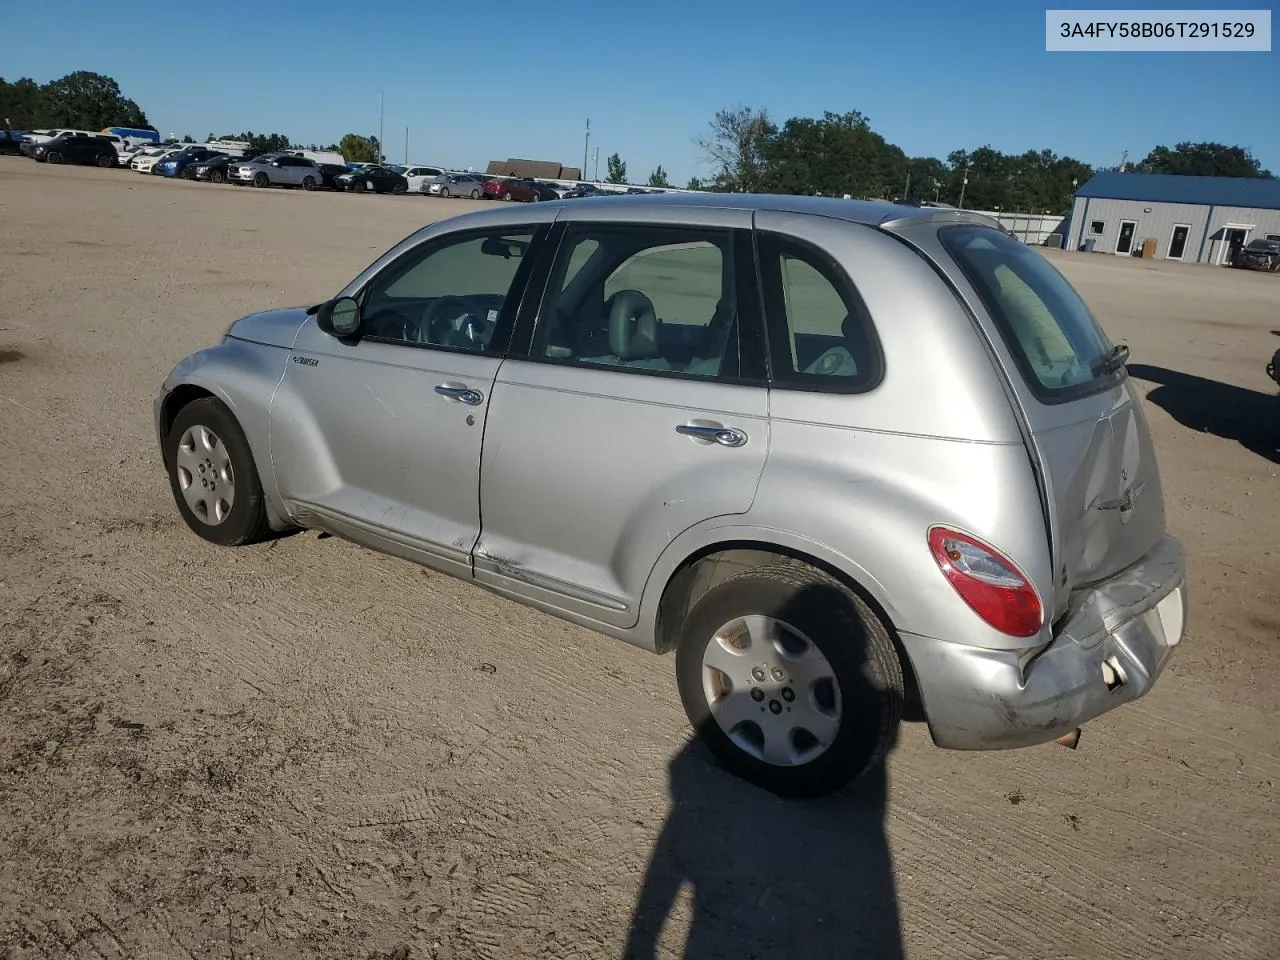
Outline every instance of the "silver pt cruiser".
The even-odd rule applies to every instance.
[[[511,206],[450,218],[412,233],[322,304],[244,316],[216,344],[179,362],[154,400],[155,425],[178,511],[201,538],[236,546],[285,529],[316,528],[472,581],[504,596],[674,659],[678,690],[693,727],[726,767],[780,795],[815,795],[839,788],[878,763],[895,738],[904,700],[920,705],[936,745],[956,749],[1016,748],[1078,735],[1079,724],[1148,692],[1185,632],[1184,550],[1166,531],[1162,489],[1147,425],[1126,371],[1127,347],[1111,344],[1080,297],[1047,259],[977,214],[818,198],[668,194]]]

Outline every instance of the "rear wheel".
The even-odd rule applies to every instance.
[[[398,181],[393,184],[392,191],[393,195],[401,195],[405,193],[407,189],[407,184],[403,182]]]
[[[749,782],[783,796],[816,796],[840,789],[880,763],[896,738],[904,684],[901,666],[886,628],[862,598],[828,575],[804,564],[783,560],[746,572],[710,590],[694,605],[682,629],[676,656],[677,680],[682,702],[695,731],[726,768]]]
[[[305,176],[302,182],[302,186],[305,191],[313,191],[316,187],[316,182],[313,176]]]
[[[195,169],[189,166],[182,169],[179,174],[179,178],[190,180],[195,178]]]
[[[512,199],[511,192],[507,191],[502,194],[502,199],[505,201],[511,201]]]
[[[252,182],[255,187],[264,188],[269,186],[270,181],[268,175],[264,172],[260,172],[255,174]]]
[[[214,543],[230,546],[246,544],[262,538],[268,530],[263,491],[248,442],[235,418],[223,403],[211,396],[190,403],[179,411],[166,439],[165,451],[173,496],[184,521],[200,537]]]
[[[475,200],[479,199],[481,195],[480,191],[473,189],[470,195],[471,199]]]

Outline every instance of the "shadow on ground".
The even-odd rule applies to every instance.
[[[1133,378],[1157,384],[1147,395],[1147,399],[1169,413],[1175,420],[1193,430],[1210,433],[1239,443],[1250,451],[1275,463],[1280,463],[1280,397],[1161,367],[1142,364],[1128,364],[1128,371]]]
[[[887,777],[884,762],[878,762],[852,786],[817,800],[781,799],[729,771],[771,779],[779,769],[733,749],[731,762],[715,761],[704,738],[729,745],[729,734],[762,757],[778,758],[827,743],[826,749],[804,769],[823,780],[826,769],[858,769],[878,753],[875,729],[885,730],[884,748],[893,748],[897,727],[882,727],[889,713],[899,713],[902,692],[886,662],[893,654],[859,639],[860,620],[825,588],[813,584],[769,601],[767,589],[724,603],[746,621],[786,623],[810,637],[822,629],[840,640],[819,651],[811,641],[788,639],[765,624],[737,631],[728,645],[712,638],[698,662],[699,683],[719,688],[706,717],[691,717],[703,733],[689,742],[669,763],[670,809],[651,856],[635,909],[624,955],[627,960],[657,960],[664,927],[685,888],[689,892],[688,929],[682,951],[670,931],[661,945],[685,960],[851,960],[855,958],[898,960],[903,956],[893,866],[884,829]],[[786,651],[773,667],[755,660],[769,658],[770,647]],[[726,622],[714,609],[704,617],[710,623]],[[727,626],[706,634],[720,639],[731,634]],[[730,678],[728,689],[716,679]]]

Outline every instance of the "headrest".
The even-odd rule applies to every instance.
[[[651,301],[643,293],[633,290],[623,290],[613,295],[609,321],[609,343],[611,352],[621,360],[633,360],[650,359],[658,356],[658,321]]]

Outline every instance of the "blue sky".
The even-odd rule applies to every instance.
[[[384,125],[388,158],[402,161],[407,125],[411,160],[482,169],[488,160],[517,156],[581,165],[586,118],[603,177],[607,154],[620,152],[632,180],[642,180],[660,162],[676,184],[711,171],[693,142],[717,109],[742,104],[766,107],[775,120],[856,109],[868,116],[875,130],[913,155],[936,155],[987,144],[1007,152],[1048,148],[1100,166],[1141,158],[1157,143],[1210,140],[1250,147],[1262,164],[1280,175],[1280,126],[1275,122],[1280,53],[1046,53],[1043,5],[1022,2],[875,4],[815,0],[653,1],[644,5],[507,3],[372,4],[318,0],[266,4],[226,0],[214,3],[59,0],[46,3],[6,3],[0,15],[0,76],[47,81],[81,68],[111,75],[163,133],[284,132],[298,142],[336,142],[345,132],[378,133],[380,88],[385,94]]]

